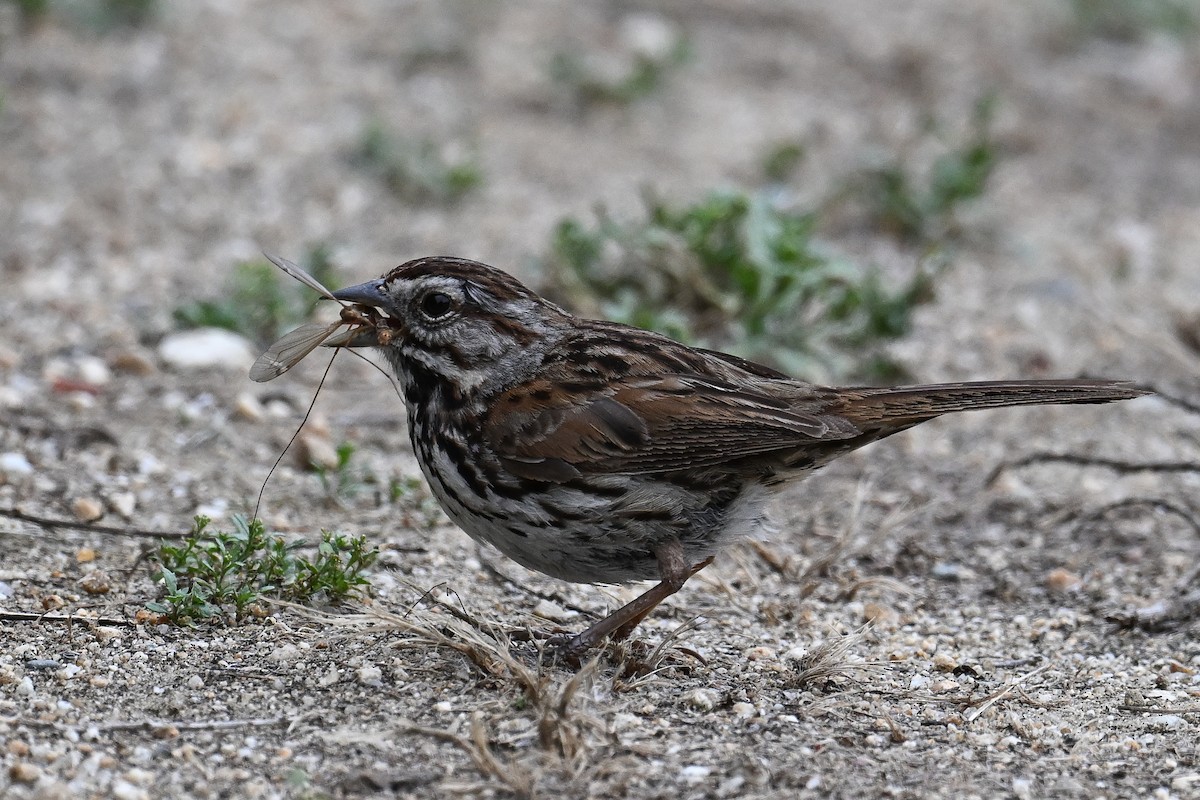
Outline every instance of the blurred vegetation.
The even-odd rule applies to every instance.
[[[767,181],[774,183],[783,183],[793,178],[803,162],[806,155],[806,149],[802,141],[795,139],[791,139],[771,143],[762,159],[761,167],[763,176]]]
[[[965,204],[982,196],[997,163],[998,149],[990,130],[996,101],[994,95],[987,95],[976,103],[967,135],[963,141],[950,143],[925,173],[914,170],[901,158],[867,170],[858,182],[852,181],[850,192],[864,204],[874,224],[883,230],[910,242],[928,242],[945,239],[955,234],[958,227],[956,212]]]
[[[647,197],[644,218],[618,221],[601,209],[592,223],[566,218],[555,228],[545,261],[546,291],[582,313],[658,331],[681,341],[734,353],[813,380],[896,381],[904,370],[887,355],[887,344],[908,332],[915,307],[933,298],[937,273],[960,230],[959,210],[984,195],[1000,155],[990,129],[996,100],[989,94],[977,102],[962,139],[946,143],[927,169],[917,168],[903,155],[835,182],[839,189],[815,211],[797,210],[787,202],[789,183],[797,180],[805,158],[804,142],[796,138],[771,143],[760,164],[766,189],[715,192],[692,204],[678,207]],[[834,255],[818,241],[817,233],[830,213],[846,203],[865,213],[872,229],[896,238],[901,246],[914,249],[914,268],[907,277],[887,277],[877,268]]]
[[[174,313],[175,321],[182,327],[216,327],[234,331],[265,346],[289,330],[311,318],[315,300],[312,290],[289,277],[265,259],[258,259],[237,264],[228,285],[218,299],[193,301],[177,307]],[[327,245],[320,244],[311,248],[300,266],[325,286],[337,289],[338,281]]]
[[[411,202],[428,201],[451,204],[483,184],[483,171],[477,159],[472,153],[457,153],[429,138],[415,139],[393,134],[380,121],[374,121],[364,129],[355,156],[355,162],[384,182],[394,194]]]
[[[669,74],[687,61],[690,55],[690,49],[686,39],[679,38],[669,50],[661,54],[640,53],[634,56],[627,69],[617,74],[609,74],[593,65],[586,56],[571,52],[559,52],[552,57],[548,72],[553,82],[567,90],[576,104],[582,107],[604,104],[629,105],[658,91]]]
[[[153,21],[159,11],[159,3],[155,0],[4,0],[18,9],[23,28],[28,31],[47,23],[52,19],[59,18],[71,24],[104,33],[124,28],[140,27]]]
[[[693,205],[676,208],[648,198],[645,219],[621,223],[601,211],[594,226],[569,218],[556,227],[548,260],[550,291],[585,313],[658,331],[679,340],[771,363],[791,373],[813,377],[896,378],[898,369],[880,345],[907,332],[913,307],[932,298],[933,276],[922,269],[892,286],[877,269],[861,267],[825,252],[813,238],[814,216],[778,207],[766,194],[714,193]]]
[[[1200,4],[1195,0],[1068,0],[1075,24],[1083,34],[1128,42],[1140,40],[1155,32],[1161,32],[1177,36],[1193,35],[1200,27]]]

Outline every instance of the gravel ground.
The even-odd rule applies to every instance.
[[[800,136],[807,155],[790,190],[815,202],[857,169],[897,153],[916,166],[932,158],[929,118],[960,126],[979,97],[994,91],[1000,166],[913,333],[892,350],[919,381],[1088,374],[1130,378],[1195,397],[1200,295],[1200,45],[1193,33],[1149,30],[1125,42],[1081,30],[1067,3],[846,0],[558,3],[196,1],[167,4],[142,28],[96,32],[72,5],[25,31],[12,4],[0,6],[0,508],[125,528],[182,531],[199,511],[225,525],[252,506],[267,471],[295,429],[322,374],[318,357],[265,387],[246,380],[246,345],[236,343],[212,366],[193,366],[171,354],[174,308],[224,290],[235,263],[267,249],[297,258],[313,243],[329,241],[347,284],[438,251],[482,259],[530,279],[561,216],[637,209],[644,187],[683,201],[719,186],[751,186],[770,143]],[[692,581],[641,629],[639,644],[609,651],[579,674],[548,666],[500,632],[526,625],[579,627],[637,589],[560,585],[479,549],[442,517],[421,488],[394,502],[378,487],[417,475],[399,403],[383,378],[359,362],[340,358],[317,401],[313,437],[357,444],[357,462],[380,481],[338,502],[289,457],[266,487],[263,514],[271,529],[313,540],[322,528],[367,535],[381,550],[370,603],[329,609],[275,608],[267,619],[236,627],[170,628],[137,616],[157,592],[143,558],[150,540],[0,520],[0,795],[7,797],[561,796],[570,797],[1200,797],[1200,647],[1195,616],[1155,630],[1122,624],[1133,612],[1196,590],[1198,469],[1158,472],[1018,459],[1044,451],[1129,462],[1197,462],[1200,427],[1195,411],[1156,397],[1109,406],[980,413],[939,421],[842,459],[786,496],[775,539],[734,550]],[[479,156],[485,184],[453,205],[399,198],[349,158],[366,126],[372,121]],[[554,52],[580,52],[615,70],[664,31],[686,35],[691,58],[635,104],[587,106],[547,77]],[[903,272],[922,255],[848,215],[824,231],[831,248]]]

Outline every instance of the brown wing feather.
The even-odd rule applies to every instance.
[[[520,476],[539,480],[566,481],[588,472],[651,473],[714,465],[775,451],[787,452],[804,443],[846,440],[862,432],[846,419],[835,414],[810,414],[790,409],[786,401],[762,392],[709,377],[669,375],[658,377],[635,377],[596,386],[590,390],[557,391],[550,381],[534,381],[511,389],[498,399],[484,425],[484,439],[509,470]]]

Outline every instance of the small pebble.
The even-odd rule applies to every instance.
[[[274,649],[267,657],[269,660],[277,663],[288,663],[297,660],[300,656],[300,649],[293,644],[286,643]]]
[[[376,687],[382,685],[382,670],[378,667],[372,664],[365,664],[359,667],[356,674],[358,682],[363,685]]]
[[[51,659],[32,659],[25,662],[26,669],[34,671],[56,670],[62,667],[61,662]]]
[[[113,781],[110,791],[111,796],[117,800],[149,800],[149,795],[147,791],[124,779],[117,779]]]
[[[110,508],[125,519],[131,519],[136,508],[137,502],[136,495],[132,492],[119,492],[114,494],[109,498],[108,503]]]
[[[305,429],[298,435],[296,442],[296,457],[299,464],[304,468],[309,469],[314,467],[328,469],[335,469],[338,464],[337,450],[331,439],[322,433]]]
[[[746,702],[740,702],[733,704],[732,709],[735,716],[742,718],[749,718],[755,716],[757,709],[753,704]]]
[[[249,393],[243,393],[238,395],[235,401],[234,408],[235,413],[238,417],[248,421],[258,421],[262,419],[265,413],[264,407],[257,397]]]
[[[23,762],[18,762],[9,767],[9,776],[12,781],[19,783],[35,783],[41,776],[41,771],[37,766]]]
[[[75,370],[80,380],[97,387],[106,385],[111,382],[112,376],[107,364],[100,358],[88,355],[76,359]]]
[[[164,337],[158,345],[158,356],[170,367],[180,370],[197,370],[209,368],[219,368],[242,371],[249,368],[256,358],[255,349],[247,339],[230,331],[214,328],[203,328],[172,333]]]
[[[706,688],[697,688],[683,696],[682,700],[684,704],[703,711],[710,711],[715,708],[721,698],[715,690]]]
[[[202,678],[198,675],[191,675],[186,682],[187,688],[197,690],[204,688],[205,684]]]
[[[78,550],[76,554],[76,561],[81,564],[90,563],[96,560],[97,555],[95,549],[88,547],[83,547]]]
[[[711,773],[711,768],[703,765],[690,765],[683,767],[680,771],[680,778],[686,783],[690,785],[695,785],[705,780]]]
[[[155,372],[155,366],[149,355],[141,350],[126,350],[113,355],[110,361],[111,367],[118,371],[135,375],[147,375]]]
[[[1175,731],[1187,727],[1187,722],[1181,715],[1167,714],[1151,715],[1146,720],[1146,727],[1162,731]]]
[[[98,626],[94,631],[97,641],[104,643],[122,637],[122,630],[109,626]]]
[[[27,475],[33,472],[33,467],[26,457],[22,453],[16,452],[5,452],[0,455],[0,472],[10,476]]]
[[[100,501],[92,497],[78,497],[72,503],[72,510],[77,519],[84,522],[90,522],[100,519],[103,515],[103,506]]]
[[[79,585],[82,590],[88,594],[93,595],[97,595],[106,594],[111,591],[111,585],[110,580],[106,573],[101,570],[94,570],[86,575],[80,580]]]
[[[952,657],[946,654],[938,653],[933,658],[933,664],[935,668],[942,672],[952,672],[958,665],[956,660]]]
[[[325,672],[318,680],[318,684],[323,687],[328,687],[337,683],[340,678],[338,669],[336,665],[330,664],[328,669]]]
[[[137,767],[133,767],[125,772],[124,776],[127,781],[140,786],[150,786],[155,780],[155,773]]]
[[[1047,573],[1045,580],[1047,588],[1052,591],[1059,592],[1067,592],[1075,590],[1082,587],[1083,581],[1081,577],[1063,568],[1055,568]]]

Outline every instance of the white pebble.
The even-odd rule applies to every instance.
[[[111,381],[111,371],[102,359],[91,355],[78,358],[75,365],[79,378],[85,382],[97,386],[104,386]]]
[[[680,771],[680,778],[686,783],[690,785],[695,785],[705,780],[711,773],[711,768],[703,765],[691,765],[683,767]]]
[[[368,686],[378,686],[382,685],[382,670],[373,664],[365,664],[358,668],[356,675],[359,683]]]
[[[111,796],[117,800],[150,800],[147,791],[123,779],[117,779],[113,781],[110,791]]]
[[[26,475],[33,473],[33,467],[24,454],[17,452],[5,452],[0,455],[0,473],[4,473],[10,475]]]
[[[682,700],[685,704],[697,709],[704,711],[710,711],[715,708],[720,699],[719,695],[715,690],[704,688],[698,688],[685,695]]]
[[[212,368],[226,368],[232,370],[247,370],[256,358],[255,349],[247,339],[232,332],[216,328],[203,328],[173,333],[163,338],[158,347],[158,355],[165,363],[174,368],[184,370]]]
[[[243,393],[238,395],[235,401],[234,410],[236,415],[241,418],[250,421],[256,421],[261,420],[264,415],[265,411],[264,407],[257,397],[249,393]]]
[[[300,657],[300,650],[293,644],[288,643],[277,648],[268,655],[268,659],[277,663],[286,663],[294,661]]]
[[[323,687],[328,687],[336,684],[339,680],[339,672],[337,666],[334,664],[330,664],[324,675],[318,679],[318,684]]]
[[[131,492],[120,492],[111,496],[108,501],[111,509],[126,519],[130,519],[135,511],[137,502],[136,495]]]
[[[1146,721],[1147,727],[1163,731],[1171,731],[1178,730],[1187,726],[1186,720],[1181,716],[1173,714],[1162,714],[1150,716]]]
[[[742,718],[748,718],[752,717],[757,713],[757,709],[753,704],[746,702],[739,702],[732,705],[732,710],[735,715]]]

